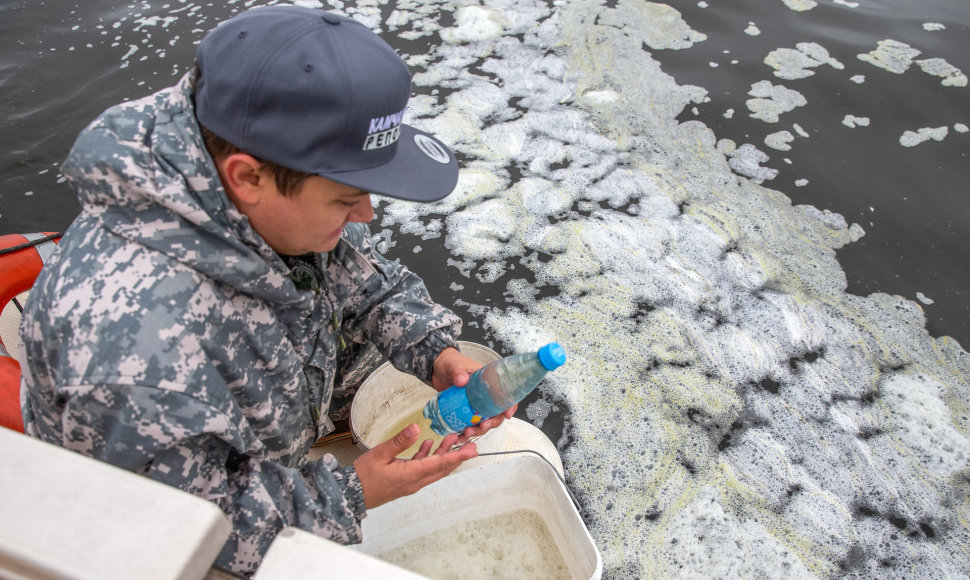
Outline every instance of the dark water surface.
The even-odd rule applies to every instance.
[[[753,143],[772,158],[765,165],[781,172],[765,186],[778,188],[796,204],[808,204],[842,214],[849,223],[860,223],[867,235],[838,251],[850,292],[861,295],[879,291],[915,299],[919,291],[934,301],[923,305],[932,336],[952,335],[966,347],[970,337],[970,134],[954,132],[953,124],[970,120],[970,87],[941,87],[940,78],[928,75],[914,65],[901,75],[879,69],[856,57],[874,49],[878,41],[891,37],[921,51],[917,59],[942,58],[965,73],[970,69],[970,3],[952,0],[862,2],[851,11],[827,1],[808,12],[794,12],[779,1],[740,0],[710,3],[705,9],[692,2],[672,3],[694,29],[709,35],[707,40],[682,51],[656,51],[655,56],[679,82],[707,87],[712,101],[700,107],[698,116],[686,110],[681,119],[697,118],[713,129],[718,137]],[[809,79],[772,81],[801,92],[809,103],[784,115],[779,123],[769,124],[749,118],[744,104],[751,83],[769,77],[762,59],[779,46],[793,48],[802,41],[824,45],[830,55],[845,65],[844,71],[821,65]],[[797,123],[811,135],[806,139],[796,138],[789,152],[774,151],[762,144],[765,135],[791,126]],[[949,135],[940,142],[930,140],[914,147],[903,147],[898,140],[905,130],[949,125]],[[871,125],[852,129],[840,124],[845,114],[871,118]],[[755,37],[738,33],[754,21],[761,33]],[[926,31],[923,23],[943,23],[945,30]],[[865,75],[862,84],[851,83],[850,76]],[[722,115],[730,107],[736,112],[730,120]],[[808,185],[795,185],[798,179],[808,179]]]
[[[970,135],[953,131],[954,122],[970,123],[970,88],[940,86],[940,80],[912,66],[900,76],[857,59],[888,37],[923,51],[917,58],[942,58],[963,72],[970,71],[970,3],[956,0],[862,2],[853,11],[826,2],[807,12],[793,12],[780,1],[738,0],[731,2],[671,2],[691,27],[709,37],[686,50],[656,50],[654,56],[678,82],[707,88],[711,101],[683,112],[681,120],[698,118],[722,138],[753,144],[772,158],[763,165],[781,172],[765,185],[781,190],[796,204],[809,204],[838,213],[863,227],[866,236],[838,251],[852,293],[863,295],[878,291],[915,299],[922,292],[929,333],[970,343],[970,252]],[[197,40],[217,22],[246,7],[240,2],[205,4],[95,0],[82,3],[0,1],[0,136],[0,233],[64,229],[80,209],[71,191],[59,180],[58,168],[78,132],[109,105],[148,94],[174,82],[191,64]],[[819,42],[846,68],[816,67],[813,78],[787,81],[771,79],[803,93],[809,103],[784,115],[779,123],[769,124],[749,117],[744,104],[752,83],[769,77],[762,59],[779,46],[794,48],[797,42]],[[789,152],[774,151],[763,144],[764,135],[799,124],[811,137],[796,137]],[[947,125],[948,137],[905,148],[898,143],[903,131]],[[871,118],[870,126],[851,129],[840,124],[845,114]],[[944,30],[924,31],[924,22],[943,23]],[[756,37],[742,32],[752,21],[761,32]],[[857,73],[866,76],[862,85],[848,81]],[[730,120],[723,115],[728,108],[735,111]],[[406,44],[384,35],[399,47]]]

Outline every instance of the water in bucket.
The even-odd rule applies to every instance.
[[[540,580],[544,579],[557,580],[571,577],[567,565],[542,517],[533,510],[521,509],[512,512],[459,523],[411,540],[391,550],[377,555],[380,559],[433,579],[448,579],[474,575],[479,577]]]
[[[437,449],[444,437],[435,433],[431,428],[431,421],[423,416],[423,405],[414,408],[412,412],[391,424],[381,437],[379,438],[381,442],[391,439],[393,437],[406,427],[412,423],[418,424],[420,431],[417,442],[400,454],[399,456],[413,457],[420,447],[421,443],[429,438],[433,441],[432,450]]]

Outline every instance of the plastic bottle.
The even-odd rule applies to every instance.
[[[431,420],[431,428],[440,435],[460,432],[466,427],[477,424],[484,419],[500,414],[523,399],[535,388],[548,372],[561,366],[566,360],[565,352],[558,343],[550,343],[536,352],[513,355],[492,362],[475,372],[464,387],[453,386],[440,393],[426,404],[423,411],[424,417]]]

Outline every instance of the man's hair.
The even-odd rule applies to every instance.
[[[272,162],[261,159],[246,152],[217,135],[199,122],[199,125],[204,143],[211,157],[215,160],[223,158],[236,153],[245,153],[250,155],[255,159],[273,175],[277,189],[285,196],[295,195],[305,181],[313,175],[287,168]],[[196,64],[193,79],[193,94],[196,86],[202,74],[200,68]]]

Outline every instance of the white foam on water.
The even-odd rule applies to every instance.
[[[948,389],[931,378],[920,375],[895,375],[883,382],[881,386],[887,406],[889,428],[898,444],[905,446],[922,467],[935,474],[946,477],[970,465],[970,439],[953,427],[951,413],[944,400],[948,394]]]
[[[665,556],[669,560],[665,577],[676,578],[772,578],[783,577],[796,579],[816,578],[785,546],[758,526],[739,521],[722,505],[716,489],[706,486],[700,492],[695,501],[681,511],[668,528],[669,532],[664,540]],[[730,545],[733,549],[726,551],[725,547]]]
[[[794,135],[790,132],[785,130],[769,134],[765,137],[764,141],[766,145],[776,150],[785,151],[791,150],[790,144],[794,139]]]
[[[935,76],[942,77],[941,86],[967,87],[968,79],[966,75],[956,67],[952,65],[942,58],[933,58],[915,61],[922,71],[928,74]]]
[[[850,114],[846,114],[843,119],[842,124],[848,127],[853,128],[862,126],[865,127],[869,126],[871,120],[867,117],[858,117]]]
[[[760,166],[769,160],[769,156],[751,144],[743,144],[731,153],[728,160],[729,166],[738,174],[749,178],[755,183],[761,183],[766,180],[774,179],[778,175],[778,170]],[[771,138],[772,143],[781,144],[782,140],[775,138]],[[775,149],[787,150],[776,146]],[[765,138],[767,144],[769,139]]]
[[[684,49],[707,39],[706,35],[693,29],[684,22],[679,11],[666,4],[640,1],[618,3],[615,9],[598,12],[602,25],[622,27],[639,36],[646,45],[653,49]],[[631,21],[639,25],[636,30],[629,30]]]
[[[753,84],[748,94],[756,98],[746,100],[746,105],[751,112],[749,116],[770,123],[778,122],[780,115],[807,104],[805,97],[799,92],[780,85],[774,85],[768,81],[760,81]]]
[[[506,25],[501,11],[479,6],[466,6],[455,10],[455,18],[457,26],[441,30],[441,38],[447,42],[458,43],[468,43],[491,39],[500,36]]]
[[[815,74],[811,69],[826,64],[838,70],[844,69],[844,65],[836,59],[830,56],[827,50],[817,43],[804,42],[796,44],[796,49],[786,48],[779,48],[769,53],[764,59],[764,63],[775,70],[775,76],[784,79],[791,80],[809,77]]]
[[[901,42],[891,39],[878,41],[876,49],[868,53],[858,54],[857,58],[884,70],[897,74],[902,74],[911,66],[915,57],[919,55],[921,51]]]
[[[458,273],[504,288],[505,305],[473,305],[484,326],[511,351],[525,351],[554,339],[565,346],[570,361],[540,385],[541,397],[526,409],[527,418],[540,425],[555,411],[567,422],[560,446],[570,485],[583,502],[585,519],[602,552],[607,577],[824,576],[892,570],[903,575],[930,568],[955,575],[967,572],[967,505],[957,500],[966,462],[968,356],[952,340],[929,338],[917,303],[881,294],[850,296],[834,251],[864,235],[862,228],[827,210],[793,205],[783,194],[757,184],[771,176],[757,147],[716,139],[700,122],[677,122],[678,114],[707,98],[702,88],[678,85],[645,50],[687,49],[700,38],[671,8],[646,2],[619,2],[614,9],[577,1],[557,4],[489,3],[507,25],[498,37],[434,48],[435,72],[415,78],[457,90],[426,107],[416,122],[435,131],[467,159],[455,194],[429,207],[391,201],[385,209],[383,227],[408,228],[445,214],[442,232]],[[798,92],[763,81],[752,87],[754,117],[770,122],[807,101]],[[467,71],[471,63],[494,77],[484,80]],[[814,47],[799,54],[829,64]],[[518,167],[523,176],[513,183],[509,167]]]
[[[918,129],[916,132],[907,130],[900,136],[899,140],[900,144],[906,147],[913,147],[930,140],[941,141],[948,135],[948,126],[935,127],[937,128],[926,127]]]
[[[816,7],[818,3],[813,0],[782,0],[783,3],[790,9],[797,12],[801,12],[810,10]]]

